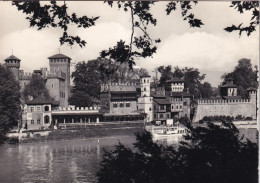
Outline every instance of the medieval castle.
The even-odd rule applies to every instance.
[[[47,88],[51,97],[55,99],[55,105],[53,102],[36,99],[29,101],[25,104],[23,122],[35,129],[45,126],[46,127],[51,124],[64,123],[75,123],[107,121],[131,121],[136,120],[157,121],[164,121],[170,118],[177,118],[186,117],[194,122],[197,122],[207,116],[220,116],[222,115],[235,117],[239,115],[256,119],[257,111],[257,90],[253,88],[248,89],[249,95],[249,99],[243,99],[237,95],[237,87],[231,79],[219,86],[221,97],[214,99],[204,99],[194,100],[188,89],[185,86],[185,81],[179,78],[174,78],[167,82],[168,86],[166,92],[165,88],[151,88],[151,76],[145,74],[139,77],[139,81],[132,83],[110,83],[101,85],[100,96],[100,106],[80,108],[69,105],[68,101],[70,94],[70,66],[71,58],[62,54],[57,54],[49,57],[48,56],[50,69],[49,72],[46,67],[39,70],[34,70],[33,73],[26,73],[20,69],[20,64],[21,60],[13,55],[5,59],[5,66],[11,70],[15,78],[20,84],[21,91],[23,91],[25,86],[29,83],[33,74],[39,74],[45,79]]]
[[[52,97],[58,102],[61,107],[68,107],[68,99],[70,95],[70,64],[71,58],[62,54],[58,54],[48,57],[49,61],[50,71],[47,70],[47,68],[42,68],[39,70],[34,70],[33,74],[38,74],[42,76],[46,81],[46,86],[49,92],[51,97]],[[11,56],[5,59],[5,63],[6,67],[10,69],[14,75],[15,79],[20,83],[20,87],[21,91],[23,91],[25,86],[29,83],[32,76],[32,73],[26,73],[22,70],[20,70],[20,64],[21,60],[13,55],[11,55]]]

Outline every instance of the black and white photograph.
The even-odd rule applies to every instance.
[[[0,183],[7,183],[185,183],[259,183],[259,149],[259,1],[83,1],[0,1]]]

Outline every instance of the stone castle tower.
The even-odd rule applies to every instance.
[[[147,119],[149,121],[151,121],[153,118],[152,105],[153,101],[150,92],[150,88],[151,76],[147,75],[144,75],[140,76],[141,96],[138,99],[138,109],[143,109],[146,114],[148,114]]]
[[[19,82],[21,92],[23,91],[25,87],[30,81],[33,74],[38,74],[42,76],[42,78],[44,78],[46,82],[46,87],[48,90],[50,94],[50,96],[54,98],[59,103],[61,107],[67,107],[68,105],[68,99],[70,95],[70,64],[71,58],[62,54],[57,54],[50,57],[49,58],[50,71],[47,71],[47,68],[40,68],[40,70],[36,70],[35,69],[33,73],[26,73],[22,70],[20,70],[20,64],[21,60],[13,55],[5,59],[5,64],[6,68],[10,69],[12,72],[15,78],[15,80]]]
[[[64,89],[63,91],[57,91],[56,89],[56,94],[54,89],[51,93],[54,93],[51,95],[55,95],[57,96],[60,92],[60,96],[62,99],[63,97],[65,102],[63,106],[68,106],[68,99],[70,95],[70,64],[71,58],[62,54],[57,54],[50,57],[48,57],[49,61],[50,69],[50,73],[54,73],[61,72],[65,74],[64,79],[65,79],[63,84],[63,82],[60,82],[61,87],[65,88]],[[47,86],[51,87],[49,86],[53,84],[54,84],[53,82],[49,82]]]
[[[11,56],[7,58],[4,60],[6,65],[6,68],[10,69],[12,72],[14,76],[16,81],[19,81],[19,76],[20,62],[21,60],[13,55],[11,55]]]

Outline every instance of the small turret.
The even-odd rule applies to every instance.
[[[147,74],[143,74],[145,75],[141,75],[140,77],[141,93],[141,97],[150,97],[150,80],[151,76]]]
[[[21,60],[13,55],[9,56],[9,57],[5,59],[6,68],[10,69],[14,75],[16,81],[20,80],[19,79],[19,75],[20,63]]]

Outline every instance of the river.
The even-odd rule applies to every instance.
[[[114,137],[95,139],[85,139],[61,141],[42,142],[14,145],[4,145],[0,147],[0,182],[7,183],[32,182],[56,182],[60,183],[69,182],[97,182],[96,173],[99,168],[99,162],[101,161],[103,149],[110,149],[119,142],[131,148],[133,142],[135,142],[135,136],[120,136],[118,137]],[[242,131],[248,139],[255,141],[256,129],[243,129]],[[162,143],[172,144],[176,144],[177,140],[163,140]]]

